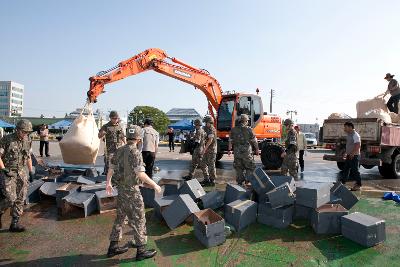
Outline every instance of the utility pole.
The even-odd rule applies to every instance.
[[[289,110],[285,113],[288,115],[290,114],[291,121],[293,118],[293,114],[297,115],[297,111],[295,110]]]
[[[271,89],[270,92],[270,113],[272,113],[272,106],[273,98],[275,95],[275,90]]]

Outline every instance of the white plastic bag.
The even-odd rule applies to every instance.
[[[98,136],[98,129],[93,113],[92,108],[90,104],[86,104],[82,110],[80,115],[76,118],[63,138],[59,143],[63,159],[65,163],[70,164],[94,164],[96,160],[99,149],[100,143]],[[88,115],[83,114],[84,111],[87,111]]]

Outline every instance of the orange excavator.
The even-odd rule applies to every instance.
[[[243,93],[229,92],[223,93],[219,83],[208,71],[194,67],[166,54],[162,49],[152,48],[145,51],[119,63],[114,67],[100,72],[89,78],[90,82],[90,88],[87,94],[89,102],[96,103],[99,95],[105,92],[104,87],[105,85],[145,71],[152,70],[159,73],[192,85],[197,89],[203,92],[207,98],[209,114],[213,117],[216,124],[218,139],[218,149],[217,160],[221,159],[228,149],[228,142],[230,130],[234,127],[238,119],[241,114],[247,114],[250,119],[249,123],[260,144],[261,152],[261,158],[264,166],[268,169],[275,169],[281,166],[282,160],[280,156],[283,151],[281,146],[275,141],[281,138],[282,130],[282,121],[280,117],[275,115],[270,115],[263,112],[263,104],[257,88],[257,95]]]

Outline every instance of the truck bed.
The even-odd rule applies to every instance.
[[[354,125],[356,130],[360,135],[362,140],[365,141],[378,143],[384,145],[400,145],[400,125],[398,124],[386,123],[379,119],[375,118],[358,118],[354,119],[328,119],[324,121],[323,130],[323,138],[324,142],[335,142],[339,139],[345,139],[346,135],[343,129],[344,122],[351,121]],[[398,141],[394,139],[399,139]]]

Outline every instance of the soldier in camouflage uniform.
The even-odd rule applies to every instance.
[[[125,144],[125,139],[124,130],[119,121],[119,116],[117,111],[111,111],[109,116],[110,120],[109,122],[102,126],[100,130],[98,135],[99,139],[105,138],[106,148],[106,152],[104,156],[104,161],[105,165],[103,174],[107,174],[109,163],[110,160],[117,149]]]
[[[236,180],[239,185],[242,185],[246,178],[249,173],[253,172],[256,167],[254,157],[252,154],[252,148],[256,149],[255,150],[255,154],[259,156],[259,152],[257,140],[252,130],[248,125],[249,117],[245,114],[241,114],[239,121],[239,125],[234,127],[231,131],[230,136],[228,150],[228,154],[231,155],[232,146],[233,144],[234,154],[234,161],[233,165],[236,171]]]
[[[19,224],[19,219],[23,212],[23,206],[27,194],[28,178],[25,167],[28,167],[30,180],[32,180],[34,175],[32,168],[32,161],[30,156],[31,150],[31,141],[28,135],[32,130],[32,124],[27,120],[19,120],[16,126],[17,130],[15,133],[5,136],[0,142],[0,193],[3,197],[0,196],[0,228],[2,228],[1,217],[7,208],[11,208],[10,212],[12,219],[9,230],[12,232],[20,232],[25,231],[25,228]]]
[[[202,163],[202,153],[204,149],[205,143],[205,132],[202,128],[202,123],[200,119],[195,119],[194,123],[196,130],[194,137],[195,145],[195,147],[192,156],[192,160],[189,175],[183,177],[184,180],[188,180],[193,179],[193,178],[196,168],[200,166],[202,169],[204,177],[208,177],[208,175],[207,171]]]
[[[206,141],[204,149],[201,153],[202,157],[202,167],[204,175],[204,180],[200,183],[204,186],[215,186],[216,173],[215,164],[216,160],[217,148],[217,135],[215,127],[213,126],[214,122],[213,118],[209,116],[206,116],[203,121],[207,125],[203,128],[205,132],[206,137]]]
[[[117,215],[110,236],[110,244],[107,255],[109,257],[126,252],[129,247],[119,247],[118,243],[122,235],[122,225],[126,216],[128,219],[128,224],[133,230],[133,243],[137,249],[136,260],[142,260],[148,258],[154,257],[156,253],[155,249],[149,250],[146,249],[147,238],[146,231],[146,223],[143,199],[138,185],[144,184],[147,187],[154,189],[157,193],[161,193],[161,188],[152,180],[146,175],[142,155],[138,149],[138,145],[142,140],[142,129],[138,126],[132,126],[127,129],[127,144],[120,148],[118,148],[110,162],[110,167],[107,174],[107,184],[106,191],[111,196],[113,189],[111,180],[116,181],[118,185],[117,210]]]
[[[283,175],[287,175],[288,171],[293,178],[297,179],[298,177],[298,161],[296,153],[297,151],[297,134],[293,127],[294,125],[293,121],[291,119],[287,119],[283,122],[286,127],[287,135],[285,142],[286,151],[282,154],[283,160],[283,162],[281,168],[281,174]]]

